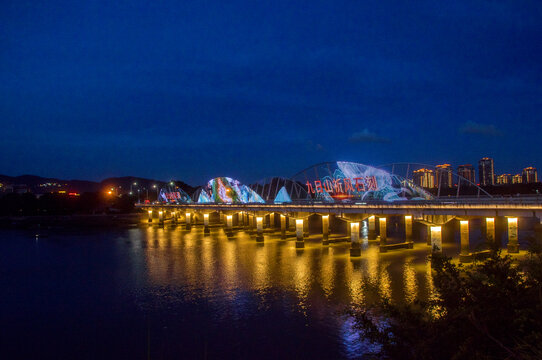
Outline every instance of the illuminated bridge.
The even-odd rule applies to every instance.
[[[412,164],[394,164],[378,168],[352,162],[332,162],[319,164],[306,169],[290,178],[274,177],[247,185],[228,177],[214,178],[190,195],[177,188],[172,187],[161,189],[158,203],[137,205],[148,212],[148,222],[162,225],[167,222],[184,225],[188,231],[194,226],[202,226],[205,234],[209,234],[211,229],[222,228],[229,237],[237,231],[247,231],[254,234],[256,241],[264,241],[264,234],[276,235],[283,239],[294,238],[296,248],[304,248],[305,238],[310,234],[319,234],[323,245],[341,241],[351,242],[350,256],[361,256],[364,242],[377,241],[382,252],[403,248],[412,248],[416,238],[425,243],[434,251],[441,251],[443,238],[452,240],[458,231],[461,247],[460,260],[466,262],[474,258],[470,248],[470,234],[480,232],[488,243],[495,242],[506,234],[508,253],[519,253],[519,228],[530,231],[542,242],[542,197],[493,197],[468,180],[450,172],[437,170],[437,187],[431,192],[414,184],[413,177],[419,168],[428,166]],[[390,231],[395,240],[391,242]]]

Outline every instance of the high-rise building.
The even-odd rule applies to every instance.
[[[469,181],[463,181],[461,182],[461,186],[471,186],[471,185],[476,183],[474,167],[470,164],[466,164],[462,165],[458,165],[458,175]]]
[[[494,162],[492,158],[484,157],[479,162],[479,181],[481,186],[493,185],[495,184],[494,167]]]
[[[512,177],[512,183],[515,184],[519,184],[523,183],[523,178],[522,174],[517,174]]]
[[[434,171],[430,169],[427,169],[424,168],[413,171],[413,180],[415,184],[421,187],[426,188],[434,188],[435,186],[435,178]]]
[[[537,169],[533,167],[526,167],[528,168],[524,168],[522,174],[524,183],[534,183],[538,182],[537,173]]]
[[[436,165],[435,179],[436,181],[436,187],[447,188],[449,188],[453,186],[453,180],[452,173],[451,169],[452,169],[450,164],[442,164],[440,165]]]
[[[511,184],[512,182],[512,175],[510,174],[501,174],[503,175],[498,175],[496,179],[496,184],[500,185]]]

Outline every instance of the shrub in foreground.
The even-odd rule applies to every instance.
[[[495,250],[487,261],[467,266],[457,265],[443,255],[432,255],[433,277],[436,293],[434,297],[426,301],[418,301],[408,305],[394,305],[386,298],[369,310],[351,311],[357,327],[365,338],[382,345],[379,357],[394,359],[542,359],[542,256],[539,248],[534,248],[528,259],[515,264],[511,257],[502,255]]]

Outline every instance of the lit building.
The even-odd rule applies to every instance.
[[[524,183],[534,183],[538,182],[537,175],[537,169],[533,167],[526,167],[528,168],[524,168],[522,174]]]
[[[462,181],[461,185],[468,186],[469,186],[476,183],[474,167],[470,164],[465,164],[463,165],[459,165],[458,168],[458,175],[469,181],[469,182]]]
[[[434,171],[430,169],[429,169],[424,168],[413,171],[413,180],[415,184],[421,187],[426,188],[434,188],[435,186],[435,176]]]
[[[479,162],[479,177],[480,185],[484,186],[491,185],[495,185],[494,166],[494,162],[492,158],[484,157]]]
[[[510,174],[501,174],[503,175],[498,175],[496,179],[496,183],[499,185],[511,184],[512,182],[512,175]]]
[[[436,165],[436,186],[438,187],[445,188],[449,188],[453,186],[453,179],[452,175],[451,166],[450,164],[442,164],[440,165]]]
[[[519,184],[523,183],[523,178],[522,174],[517,174],[512,177],[512,183],[515,184]]]

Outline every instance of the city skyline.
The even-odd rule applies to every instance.
[[[475,167],[471,164],[462,164],[457,166],[456,172],[450,164],[438,164],[433,166],[433,169],[423,168],[416,169],[413,173],[413,181],[418,185],[425,188],[437,188],[441,187],[448,188],[458,186],[460,177],[464,186],[469,186],[473,185],[486,186],[517,184],[525,183],[530,184],[538,182],[538,172],[537,168],[530,166],[525,167],[517,174],[503,173],[495,172],[494,162],[494,158],[484,157],[478,161],[478,175],[476,175]]]
[[[472,182],[477,185],[485,185],[480,182],[479,167],[472,164],[463,163],[459,165],[446,164],[413,163],[409,163],[418,167],[416,171],[427,170],[425,167],[431,167],[430,171],[435,172],[435,176],[438,171],[445,173],[449,172],[448,179],[443,179],[444,186],[446,187],[448,183],[452,183],[451,176],[460,176],[467,180]],[[537,172],[538,168],[531,166],[524,166],[510,173],[495,171],[494,167],[492,172],[494,180],[492,185],[496,185],[518,183],[513,178],[520,175],[521,179],[529,176],[524,173],[530,169],[534,171],[534,179],[537,180],[528,182],[538,182]],[[185,179],[172,177],[165,179],[161,179],[154,177],[147,177],[134,174],[127,174],[123,176],[111,176],[110,178],[129,177],[146,179],[150,179],[167,183],[172,180],[185,181]],[[31,174],[0,174],[1,175],[12,177],[31,176],[35,176],[52,179],[61,179],[61,177],[55,176],[44,176],[40,174],[35,173]],[[109,178],[92,179],[68,177],[62,180],[103,181]],[[431,182],[432,185],[427,187],[438,187],[438,181],[435,177]],[[295,174],[286,175],[284,174],[272,174],[271,176],[280,176],[288,178]],[[509,181],[498,181],[498,177],[510,177]],[[483,157],[478,162],[485,159],[494,160],[493,158]],[[264,179],[262,178],[258,179],[250,179],[250,181],[256,181]],[[525,182],[524,179],[518,182]],[[387,164],[376,165],[383,166]],[[232,175],[227,173],[225,175]],[[189,184],[194,185],[194,183]]]

